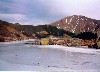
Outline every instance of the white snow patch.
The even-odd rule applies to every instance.
[[[44,48],[51,48],[63,50],[67,51],[74,52],[86,53],[99,54],[100,56],[100,49],[96,49],[98,50],[94,49],[85,48],[79,47],[81,48],[77,47],[70,47],[58,45],[39,45],[35,47]],[[34,46],[35,46],[35,45],[34,44]]]
[[[13,44],[20,43],[24,43],[28,41],[33,41],[37,39],[29,39],[27,40],[16,41],[6,42],[0,42],[0,44]]]

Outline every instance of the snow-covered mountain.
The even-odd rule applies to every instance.
[[[98,20],[92,19],[84,16],[78,15],[72,15],[74,16],[69,16],[62,19],[58,21],[51,23],[52,26],[56,26],[57,28],[66,30],[74,33],[87,32],[94,32],[97,26],[100,25],[100,21]]]

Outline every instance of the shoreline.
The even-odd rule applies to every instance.
[[[19,42],[23,43],[22,42],[24,43],[26,41],[34,41],[36,39],[28,39],[24,40],[20,40],[16,41],[4,42],[0,42],[0,44],[6,44],[9,43],[7,44],[14,43],[21,43]]]
[[[48,49],[46,48],[57,49],[66,51],[75,52],[83,53],[92,54],[96,54],[100,55],[100,49],[96,49],[84,48],[80,47],[82,48],[76,47],[71,47],[58,45],[30,45],[33,47],[44,48]]]
[[[87,47],[89,46],[72,46],[72,47],[60,45],[36,45],[28,44],[24,44],[26,45],[34,47],[43,48],[47,48],[58,49],[68,51],[76,52],[89,53],[87,52],[95,54],[97,53],[100,54],[100,49],[90,48]],[[24,40],[18,41],[4,42],[0,42],[0,44],[13,44],[22,43],[23,44],[27,42],[28,41],[34,41],[36,39],[30,39],[28,40]]]

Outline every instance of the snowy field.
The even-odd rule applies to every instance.
[[[69,47],[62,46],[56,45],[34,46],[36,45],[23,44],[27,41],[22,41],[20,42],[10,42],[0,43],[0,71],[16,71],[14,70],[19,71],[45,71],[43,70],[48,71],[73,71],[71,72],[75,71],[79,72],[83,71],[88,72],[100,72],[100,50],[92,49],[81,48]]]

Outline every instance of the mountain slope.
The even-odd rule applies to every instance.
[[[19,31],[18,31],[12,27],[13,24],[0,20],[0,37],[2,41],[2,38],[7,41],[18,40],[26,39],[26,36]]]
[[[58,21],[52,23],[49,25],[55,26],[60,29],[63,29],[74,33],[87,32],[94,32],[96,27],[99,25],[100,25],[100,21],[98,20],[93,19],[85,17],[86,16],[76,15],[72,15],[74,16],[69,16],[62,19]]]
[[[3,40],[7,41],[20,40],[30,38],[39,37],[37,38],[47,37],[49,35],[59,36],[63,36],[63,34],[67,34],[71,36],[74,36],[74,34],[70,32],[66,31],[62,29],[59,29],[54,26],[46,25],[40,25],[36,26],[30,25],[21,25],[17,23],[15,24],[9,23],[5,21],[0,20],[0,41],[4,41]]]

